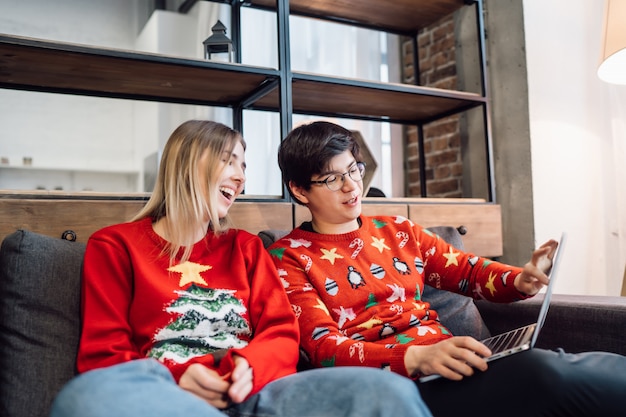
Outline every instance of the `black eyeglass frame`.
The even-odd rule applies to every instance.
[[[323,180],[311,180],[309,184],[324,184],[329,190],[334,192],[340,190],[345,182],[345,175],[349,176],[353,181],[357,182],[363,180],[366,166],[366,162],[359,161],[354,164],[360,172],[360,177],[358,180],[353,178],[350,174],[351,169],[352,171],[352,165],[349,170],[344,173],[340,174],[331,174]],[[338,180],[340,178],[341,180],[339,188],[333,190],[327,181],[334,176],[336,176]]]

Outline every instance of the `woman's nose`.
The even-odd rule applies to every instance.
[[[246,179],[245,171],[241,168],[239,168],[235,170],[233,177],[234,180],[242,184],[245,183]]]

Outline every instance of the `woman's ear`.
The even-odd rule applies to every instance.
[[[293,194],[301,203],[305,205],[309,203],[309,201],[307,197],[306,196],[307,192],[303,187],[299,186],[296,185],[293,181],[289,181],[289,188]]]

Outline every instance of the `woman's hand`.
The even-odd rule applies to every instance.
[[[549,279],[546,273],[552,266],[552,262],[558,243],[554,240],[549,240],[534,251],[529,262],[525,264],[522,272],[515,278],[514,285],[517,290],[525,294],[534,295],[538,293],[541,288],[549,283]]]
[[[216,372],[199,363],[195,363],[190,365],[183,374],[179,381],[179,386],[203,399],[211,405],[219,409],[227,407],[230,401],[228,394],[232,382],[226,380]]]
[[[231,402],[238,403],[243,402],[253,389],[253,374],[252,369],[246,359],[240,356],[234,355],[235,368],[230,373],[224,376],[220,376],[217,372],[203,365],[198,363],[190,365],[180,378],[179,383],[180,387],[200,397],[213,406],[219,409],[226,408]]]
[[[409,375],[414,376],[418,374],[425,375],[438,374],[445,378],[453,380],[460,380],[473,374],[475,369],[482,371],[487,370],[487,363],[483,358],[491,355],[491,351],[486,346],[469,336],[460,336],[447,339],[432,345],[416,346],[409,347],[404,358],[405,366]]]
[[[234,359],[235,367],[232,372],[230,378],[232,383],[228,391],[228,395],[233,402],[238,403],[242,403],[252,390],[253,386],[253,371],[246,359],[240,356],[234,355]]]

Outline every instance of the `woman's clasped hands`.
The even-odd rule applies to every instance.
[[[181,377],[179,382],[179,386],[201,398],[213,406],[220,409],[226,408],[231,403],[240,403],[244,401],[253,388],[253,371],[248,362],[245,358],[238,356],[234,356],[235,367],[231,372],[225,375],[220,375],[215,371],[203,365],[198,363],[190,365]]]

